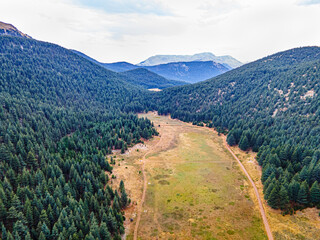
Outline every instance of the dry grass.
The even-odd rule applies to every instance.
[[[124,179],[127,191],[134,203],[126,210],[126,239],[132,239],[132,234],[135,222],[137,207],[142,195],[142,175],[138,173],[142,166],[140,160],[147,151],[152,150],[147,156],[146,168],[148,179],[147,194],[138,233],[140,239],[266,239],[265,233],[253,189],[248,183],[236,163],[223,145],[223,139],[210,129],[198,127],[165,117],[149,113],[139,116],[146,117],[152,120],[160,133],[160,137],[156,137],[143,145],[135,146],[128,154],[118,155],[114,173],[118,179],[112,179],[114,187],[118,187],[120,179]],[[292,216],[282,216],[280,212],[270,208],[264,203],[269,223],[275,239],[320,239],[320,221],[317,209],[307,209]],[[241,160],[259,189],[260,196],[262,196],[261,171],[255,160],[255,154],[251,152],[246,153],[233,146],[233,150]]]
[[[264,201],[264,207],[266,211],[268,219],[273,235],[276,240],[299,239],[307,240],[320,239],[320,225],[319,210],[315,209],[306,209],[302,211],[298,211],[295,215],[290,215],[282,216],[280,211],[270,208]],[[237,155],[244,165],[255,183],[259,191],[260,196],[263,197],[262,191],[263,187],[261,181],[261,169],[255,160],[256,154],[252,152],[247,153],[242,151],[236,147],[231,148]],[[254,193],[250,190],[250,196],[252,197]]]
[[[152,120],[158,128],[161,136],[160,143],[147,157],[145,168],[147,172],[148,180],[147,194],[138,233],[140,239],[266,239],[261,219],[258,211],[255,211],[255,205],[249,196],[248,185],[246,180],[231,156],[224,150],[222,139],[209,129],[198,127],[165,117],[149,114],[144,116]],[[131,177],[126,177],[126,171],[123,170],[123,177],[128,178],[125,182],[130,192],[136,196],[130,196],[137,202],[141,196],[141,176],[130,173]],[[145,150],[141,150],[140,155],[133,150],[121,165],[135,167],[137,168],[132,170],[138,173],[139,163],[139,158]],[[158,142],[159,138],[145,144],[150,148]],[[131,240],[133,227],[132,223],[126,226],[132,230],[127,238]],[[134,216],[135,208],[130,214]],[[119,175],[117,168],[114,173]],[[134,152],[137,156],[131,156]],[[137,193],[134,188],[138,189]]]

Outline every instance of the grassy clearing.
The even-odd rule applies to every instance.
[[[168,139],[166,146],[161,147],[148,156],[146,167],[148,175],[148,183],[147,194],[139,230],[140,239],[266,239],[261,219],[258,211],[256,211],[254,203],[249,196],[248,185],[243,175],[230,155],[224,149],[222,139],[208,129],[201,128],[164,117],[154,117],[154,115],[147,115],[154,121],[156,126],[160,125],[159,130],[162,138]]]

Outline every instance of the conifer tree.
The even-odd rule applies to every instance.
[[[299,194],[298,192],[297,202],[301,204],[307,204],[308,202],[308,189],[306,181],[305,181],[300,185]]]
[[[312,203],[316,205],[320,204],[320,187],[318,182],[316,181],[315,181],[312,186],[310,190],[310,199]]]
[[[233,133],[229,133],[227,137],[227,141],[228,145],[233,146],[236,144],[236,141],[234,136]]]
[[[278,209],[280,204],[279,203],[279,188],[278,184],[275,184],[275,185],[271,191],[270,195],[268,197],[268,203],[272,208],[277,209]]]
[[[241,137],[239,144],[239,148],[244,151],[246,151],[249,147],[249,143],[248,139],[246,135],[245,135]]]
[[[285,187],[283,186],[282,186],[279,192],[279,208],[283,210],[286,209],[289,202],[288,192],[287,191]]]

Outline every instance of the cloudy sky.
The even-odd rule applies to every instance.
[[[1,0],[0,11],[0,21],[11,23],[20,30],[36,39],[55,43],[64,47],[78,50],[102,62],[128,61],[133,63],[137,63],[152,55],[161,54],[192,54],[202,52],[211,52],[217,55],[231,55],[243,62],[248,62],[279,51],[295,47],[320,45],[320,0]]]

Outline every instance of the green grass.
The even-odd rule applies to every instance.
[[[148,169],[149,176],[145,208],[148,212],[143,215],[141,225],[147,233],[158,224],[159,228],[166,238],[191,239],[195,238],[200,239],[267,239],[264,233],[263,226],[259,212],[255,212],[253,202],[247,200],[248,192],[241,171],[233,167],[233,159],[224,150],[222,140],[214,136],[211,132],[197,128],[189,129],[184,132],[178,132],[177,145],[169,150],[150,155],[148,161],[158,162]],[[149,239],[147,234],[144,239]]]

